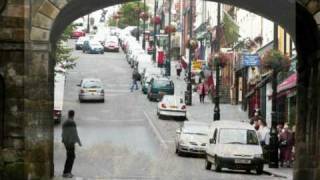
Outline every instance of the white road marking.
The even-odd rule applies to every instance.
[[[168,145],[167,145],[165,140],[164,139],[161,135],[160,133],[154,124],[151,119],[145,111],[143,111],[144,114],[147,119],[149,124],[154,132],[161,143],[165,148],[166,149],[168,149]]]

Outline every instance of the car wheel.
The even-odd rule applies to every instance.
[[[211,170],[212,165],[211,161],[210,163],[206,157],[205,163],[205,167],[207,170]]]
[[[252,170],[248,169],[247,168],[246,173],[250,174],[248,173],[251,173],[251,171]]]
[[[215,159],[215,171],[217,172],[221,172],[221,166],[219,162],[217,156]]]
[[[258,165],[258,167],[256,169],[257,174],[260,175],[263,173],[263,164],[262,164]]]
[[[104,103],[105,101],[105,99],[104,99],[100,102]]]

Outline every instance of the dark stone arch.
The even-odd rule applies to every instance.
[[[3,147],[4,141],[4,122],[5,106],[5,84],[4,79],[0,74],[0,147]]]
[[[320,154],[319,141],[319,136],[320,134],[319,129],[320,125],[319,112],[318,106],[320,105],[319,96],[320,87],[316,84],[320,81],[319,64],[320,55],[319,51],[320,47],[319,31],[316,23],[311,13],[303,6],[298,3],[296,8],[297,14],[296,18],[297,22],[297,27],[296,46],[298,54],[298,65],[297,69],[298,73],[298,100],[297,98],[298,109],[297,116],[298,118],[296,130],[296,153],[300,156],[297,156],[296,161],[294,175],[294,179],[320,179],[320,174],[316,172],[320,165],[318,161],[318,158]]]

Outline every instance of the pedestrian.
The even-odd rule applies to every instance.
[[[131,89],[131,92],[133,92],[134,86],[137,91],[138,89],[138,83],[137,83],[139,80],[139,74],[137,70],[136,69],[133,71],[132,78],[132,85],[130,89]]]
[[[182,66],[180,58],[181,59],[180,57],[178,62],[177,62],[175,67],[176,67],[177,78],[180,79],[181,72],[182,70]]]
[[[75,144],[78,143],[80,147],[81,146],[82,146],[77,130],[75,121],[74,120],[75,111],[71,110],[68,113],[68,119],[63,123],[62,128],[62,141],[66,149],[66,154],[67,158],[66,159],[63,173],[63,177],[70,178],[74,177],[73,176],[73,174],[71,173],[75,157]]]
[[[283,167],[290,167],[291,162],[292,158],[293,139],[292,131],[291,133],[289,129],[289,128],[287,123],[286,123],[283,128],[281,133],[280,134],[279,142],[280,154],[280,166]]]
[[[204,100],[207,92],[206,89],[205,83],[200,83],[198,86],[197,91],[199,95],[200,99],[200,103],[204,103]]]
[[[269,148],[270,134],[270,130],[267,126],[266,122],[264,120],[261,116],[257,116],[258,118],[258,126],[259,124],[258,134],[259,140],[263,151],[263,155],[265,162],[268,162],[269,158]]]

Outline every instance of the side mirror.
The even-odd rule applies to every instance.
[[[78,87],[81,87],[81,84],[77,84]]]
[[[181,132],[180,128],[179,130],[178,128],[176,131],[176,134],[180,134]]]

